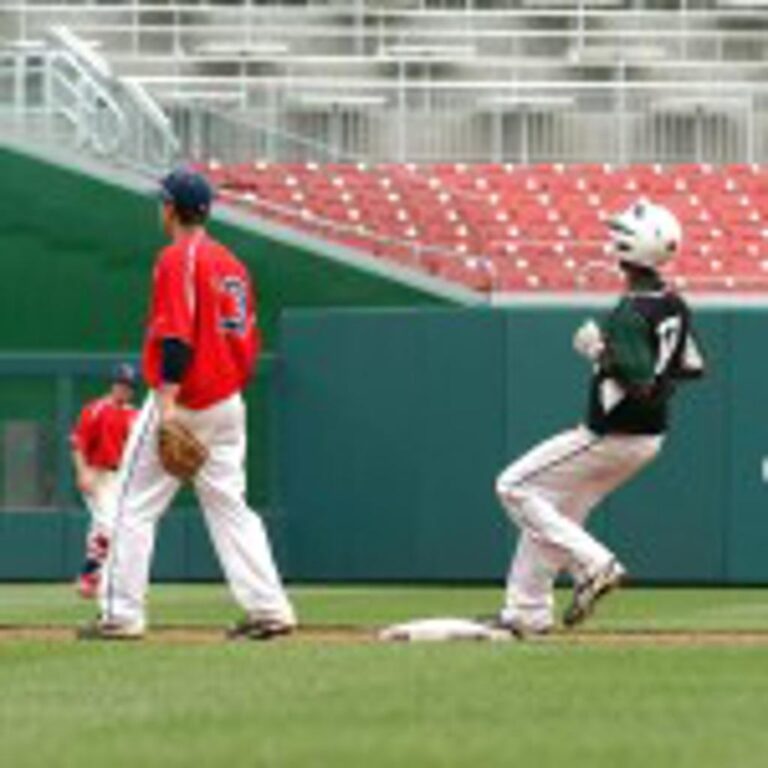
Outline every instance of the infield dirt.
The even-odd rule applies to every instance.
[[[534,644],[631,647],[768,647],[768,632],[750,631],[654,631],[632,630],[622,631],[584,630],[554,632],[549,635],[522,640],[511,639],[510,644]],[[304,626],[289,637],[273,641],[272,644],[364,644],[379,643],[378,628],[340,625]],[[225,638],[224,629],[219,627],[206,627],[161,626],[152,628],[142,640],[112,641],[127,644],[138,642],[156,644],[183,645],[199,645],[246,641],[230,641]],[[36,626],[0,625],[0,642],[36,641],[43,642],[76,642],[75,628],[64,626]],[[459,640],[451,643],[477,643],[483,641]]]

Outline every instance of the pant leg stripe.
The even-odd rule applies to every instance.
[[[106,573],[107,587],[106,616],[102,617],[107,621],[112,620],[113,615],[112,611],[114,600],[114,573],[117,565],[116,548],[121,520],[123,516],[125,501],[128,494],[128,489],[134,476],[138,462],[138,458],[143,450],[155,416],[155,409],[154,404],[150,403],[148,416],[140,434],[137,439],[135,449],[129,458],[129,462],[125,470],[125,480],[121,487],[117,502],[111,545],[111,556],[109,560],[109,566]]]
[[[544,473],[556,468],[584,454],[589,452],[598,444],[603,441],[603,436],[595,436],[584,445],[578,447],[540,467],[533,469],[510,484],[511,487],[517,487]]]

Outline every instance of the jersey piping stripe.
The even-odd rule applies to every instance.
[[[135,448],[132,455],[128,457],[128,463],[125,469],[125,480],[122,484],[118,498],[111,545],[112,555],[109,559],[109,567],[106,574],[107,584],[107,599],[106,614],[103,618],[107,621],[112,621],[112,612],[114,600],[114,580],[113,576],[117,566],[116,545],[119,533],[121,520],[123,516],[125,500],[138,463],[138,459],[144,448],[148,436],[151,432],[151,427],[156,415],[156,409],[151,401],[147,418],[137,439]]]
[[[544,465],[533,469],[510,484],[510,487],[518,487],[524,484],[546,472],[550,471],[580,456],[589,452],[604,439],[602,436],[595,436],[587,442],[587,443],[569,451],[564,455],[556,458]]]
[[[198,247],[203,238],[203,234],[198,234],[189,245],[186,255],[185,294],[191,318],[194,317],[196,306],[195,283],[195,277]]]

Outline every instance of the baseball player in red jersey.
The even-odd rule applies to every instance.
[[[117,639],[142,637],[146,627],[145,603],[156,525],[180,486],[180,481],[162,468],[158,453],[159,425],[179,421],[207,446],[208,458],[192,481],[221,565],[234,597],[246,615],[228,634],[235,638],[267,639],[291,632],[296,624],[295,614],[278,575],[263,523],[245,502],[246,419],[242,394],[258,358],[262,339],[256,321],[254,293],[248,271],[225,247],[211,238],[204,229],[214,195],[204,176],[179,169],[161,181],[163,227],[173,242],[159,254],[155,265],[147,332],[143,353],[144,376],[151,391],[133,430],[120,476],[118,500],[113,539],[100,590],[100,619],[79,631],[83,638]]]
[[[86,541],[86,557],[78,579],[78,591],[83,598],[92,598],[96,596],[103,564],[107,555],[114,518],[117,473],[131,427],[138,412],[132,405],[136,382],[136,374],[133,366],[122,364],[115,367],[110,390],[107,394],[86,404],[83,408],[70,438],[77,485],[91,514],[91,522]]]

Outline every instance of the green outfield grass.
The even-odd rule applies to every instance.
[[[63,639],[0,639],[0,766],[11,768],[103,765],[112,768],[149,766],[306,767],[491,768],[516,765],[605,768],[763,768],[768,752],[768,645],[732,646],[607,644],[596,641],[486,644],[404,645],[291,641],[270,643],[191,643],[81,644]],[[759,590],[628,590],[612,598],[590,628],[594,633],[657,630],[664,632],[768,631],[768,592]],[[472,616],[495,608],[499,591],[479,588],[305,588],[293,590],[303,619],[311,624],[371,626],[426,615]],[[1,624],[72,626],[90,614],[65,586],[0,585]],[[223,588],[214,586],[160,586],[153,589],[152,619],[160,625],[223,626],[236,615]]]

